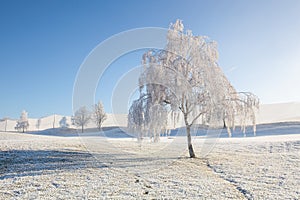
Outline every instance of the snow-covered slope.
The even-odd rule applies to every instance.
[[[300,134],[281,136],[271,136],[247,138],[219,138],[219,140],[213,140],[213,148],[207,149],[211,143],[208,139],[200,138],[193,140],[194,148],[197,156],[202,157],[208,149],[209,154],[202,159],[187,159],[186,139],[182,137],[178,140],[166,139],[158,143],[145,142],[140,143],[132,139],[101,138],[93,136],[85,138],[73,137],[60,137],[28,134],[0,132],[0,199],[299,199]],[[269,130],[270,135],[274,131]]]
[[[290,103],[270,104],[265,104],[260,106],[260,110],[257,116],[257,119],[258,123],[270,123],[279,122],[296,121],[300,121],[300,103],[298,102],[294,102]]]
[[[257,124],[270,123],[282,122],[295,121],[300,121],[300,102],[296,103],[291,103],[269,104],[265,104],[260,106],[260,110],[257,114]],[[35,119],[29,118],[29,131],[43,130],[53,128],[58,128],[63,126],[62,119],[66,116],[66,124],[71,128],[77,128],[72,125],[71,116],[53,115],[48,116],[40,118],[40,125],[38,126],[39,119]],[[103,122],[103,127],[109,127],[116,126],[127,127],[127,114],[107,114],[107,119]],[[5,125],[7,131],[13,131],[16,124],[16,120],[7,120],[7,126],[5,121],[0,121],[0,131],[5,131]],[[169,128],[175,128],[185,126],[181,119],[176,125],[170,124]],[[95,123],[91,121],[86,128],[96,128]]]
[[[76,127],[72,125],[71,116],[64,116],[55,114],[55,115],[46,116],[39,119],[29,118],[29,126],[28,131],[33,131],[64,127],[66,126],[70,128],[76,128]],[[120,126],[123,127],[127,126],[127,115],[125,114],[107,114],[107,119],[104,121],[103,126],[104,127]],[[12,120],[13,119],[10,119],[6,121],[1,121],[0,124],[0,131],[15,131],[15,128],[17,121],[16,119]],[[95,123],[91,120],[89,124],[88,124],[86,128],[94,128],[96,127]],[[65,121],[62,119],[66,118],[66,120]]]

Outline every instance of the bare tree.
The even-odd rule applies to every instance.
[[[167,121],[161,120],[167,116],[164,114],[167,110],[174,115],[182,113],[186,129],[188,148],[190,157],[195,157],[191,136],[191,127],[197,123],[203,123],[215,127],[223,126],[225,123],[230,137],[231,133],[230,128],[234,127],[236,119],[240,119],[242,126],[246,126],[246,121],[250,119],[253,123],[255,132],[255,111],[258,107],[259,101],[257,97],[250,93],[238,93],[230,83],[217,63],[218,58],[217,43],[203,36],[193,36],[191,31],[184,32],[184,28],[181,21],[177,20],[175,24],[171,24],[167,37],[167,44],[164,50],[151,50],[144,54],[142,62],[144,66],[144,70],[139,79],[140,93],[140,97],[132,106],[129,113],[129,126],[147,130],[153,132],[161,132],[165,131]]]
[[[55,128],[56,118],[56,114],[54,114],[53,121],[53,130]]]
[[[25,130],[27,130],[29,126],[28,117],[28,113],[26,111],[22,111],[20,118],[17,122],[15,129],[19,131],[21,130],[24,134]]]
[[[67,122],[67,118],[64,116],[59,122],[61,128],[69,128],[69,124]]]
[[[104,109],[103,105],[101,101],[98,102],[98,103],[93,106],[93,118],[96,124],[98,129],[101,130],[102,125],[103,123],[107,118],[107,116]]]
[[[39,131],[41,124],[41,119],[40,117],[37,121],[36,126],[36,127]]]
[[[6,133],[7,129],[7,123],[9,119],[8,117],[4,117],[4,118],[0,120],[0,121],[5,122],[4,132],[5,131]]]
[[[74,125],[80,127],[81,127],[82,134],[84,132],[84,128],[88,123],[90,121],[91,117],[90,111],[84,106],[80,108],[75,112],[75,114],[72,119]]]

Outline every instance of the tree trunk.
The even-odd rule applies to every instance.
[[[224,118],[223,120],[223,129],[226,129],[227,127],[225,120]]]
[[[82,134],[84,130],[84,126],[82,124]]]
[[[187,137],[188,147],[190,158],[194,158],[196,157],[193,149],[191,138],[190,128],[191,128],[188,124],[186,127]]]

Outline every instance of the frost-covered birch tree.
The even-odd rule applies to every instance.
[[[184,32],[184,27],[181,21],[177,20],[175,24],[171,24],[167,36],[167,44],[164,50],[151,50],[145,53],[142,60],[144,70],[139,79],[140,97],[138,100],[134,101],[129,111],[128,119],[129,127],[141,132],[151,132],[155,134],[164,132],[168,122],[166,113],[170,113],[175,120],[180,113],[182,113],[186,129],[188,148],[190,157],[195,157],[194,149],[192,145],[191,128],[194,124],[207,124],[211,127],[219,127],[222,123],[226,124],[229,136],[231,136],[231,128],[234,128],[236,121],[239,120],[242,127],[244,127],[251,121],[255,130],[255,110],[258,109],[259,101],[257,97],[251,93],[238,93],[225,76],[218,64],[218,56],[217,43],[204,36],[194,36],[190,30]]]
[[[19,131],[22,131],[24,134],[25,130],[27,130],[29,126],[28,117],[28,113],[26,111],[22,111],[20,118],[17,122],[15,129]]]
[[[76,126],[81,127],[81,131],[83,134],[84,130],[84,127],[87,125],[91,118],[91,114],[89,110],[84,106],[80,108],[79,108],[75,113],[72,119],[73,124]]]
[[[93,118],[96,124],[98,129],[101,130],[102,125],[103,123],[107,118],[107,116],[104,109],[103,105],[101,101],[98,102],[98,103],[93,106]]]

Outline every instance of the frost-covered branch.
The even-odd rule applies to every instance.
[[[93,119],[96,124],[98,129],[100,130],[104,121],[107,119],[107,116],[104,110],[104,109],[103,105],[101,101],[98,102],[98,103],[93,106]]]
[[[259,101],[257,97],[251,93],[237,92],[225,76],[218,64],[218,56],[217,43],[204,36],[194,36],[190,30],[184,32],[184,28],[182,21],[178,20],[170,26],[167,36],[167,46],[162,50],[150,50],[143,55],[142,63],[145,68],[139,79],[140,97],[138,100],[134,101],[129,111],[129,127],[133,127],[141,133],[149,133],[156,137],[166,129],[168,121],[166,119],[169,113],[182,113],[186,127],[189,152],[191,157],[195,156],[191,142],[190,127],[197,123],[208,124],[212,127],[219,127],[223,122],[226,123],[228,134],[231,135],[231,128],[234,128],[237,119],[240,120],[241,126],[245,128],[247,120],[252,120],[255,133],[255,110],[258,109]]]

